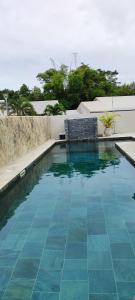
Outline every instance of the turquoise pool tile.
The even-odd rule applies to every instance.
[[[16,255],[18,254],[19,256],[20,252],[21,251],[17,251],[14,249],[15,250],[9,249],[2,249],[1,247],[0,252],[0,257],[7,256],[7,257],[10,256],[17,254]]]
[[[63,225],[62,227],[61,223],[53,223],[50,227],[49,231],[48,232],[48,237],[56,237],[54,236],[59,237],[65,237],[67,234],[68,230],[68,226],[67,225]]]
[[[30,300],[59,300],[59,294],[57,293],[48,293],[38,292],[34,292],[32,295],[32,299]]]
[[[88,282],[86,281],[63,281],[61,285],[60,298],[60,300],[83,300],[88,300]]]
[[[135,294],[135,282],[118,282],[117,285],[119,300],[134,300]]]
[[[83,210],[86,206],[87,203],[85,198],[84,200],[84,195],[80,195],[80,199],[79,196],[75,197],[76,196],[73,196],[71,204],[71,208],[83,208]]]
[[[92,235],[88,236],[88,253],[92,251],[108,251],[110,249],[108,237],[106,234],[101,234],[103,235]]]
[[[94,222],[95,223],[101,223],[102,227],[104,228],[102,224],[105,224],[105,218],[103,213],[98,213],[92,210],[91,209],[91,214],[88,214],[87,218],[88,222],[88,225]]]
[[[87,208],[89,209],[89,213],[92,207],[94,211],[95,210],[103,212],[102,206],[101,197],[100,198],[96,200],[97,199],[90,199],[92,200],[88,199],[88,196],[87,199]]]
[[[5,289],[10,278],[12,273],[12,268],[4,267],[0,267],[0,290],[1,290]]]
[[[134,250],[135,252],[135,234],[129,234],[131,243]]]
[[[135,259],[122,259],[118,260],[119,259],[115,260],[114,259],[113,265],[114,263],[114,268],[115,272],[116,280],[122,282],[135,282]]]
[[[0,241],[1,243],[4,239],[5,240],[8,235],[10,231],[13,226],[10,228],[6,228],[6,226],[2,228],[1,227],[0,234]]]
[[[42,257],[40,265],[40,267],[46,270],[61,270],[63,268],[64,258],[64,251],[62,250],[45,250]]]
[[[22,278],[20,279],[11,280],[9,283],[5,293],[2,299],[5,300],[19,300],[30,299],[34,283],[34,281],[33,280],[23,279]]]
[[[83,259],[84,257],[84,260],[87,256],[87,248],[86,243],[67,243],[66,247],[65,256],[66,259]]]
[[[13,279],[16,278],[23,278],[32,279],[36,278],[37,273],[39,266],[39,264],[40,260],[36,258],[20,258],[17,263],[14,270],[12,277]]]
[[[32,228],[29,233],[27,239],[28,242],[41,242],[39,243],[43,242],[44,243],[47,237],[48,232],[48,228]]]
[[[65,248],[66,241],[66,237],[55,237],[57,236],[49,237],[48,235],[46,242],[45,248],[49,250],[64,250]]]
[[[2,244],[1,248],[3,249],[7,249],[19,251],[23,248],[25,239],[26,238],[26,234],[8,234],[7,238],[2,242]]]
[[[2,297],[4,294],[4,290],[0,290],[0,299],[2,299]]]
[[[38,207],[37,213],[35,217],[36,219],[37,214],[39,218],[40,216],[42,220],[43,215],[45,216],[43,217],[48,219],[48,215],[51,219],[54,213],[54,208],[50,207],[42,207],[41,205],[39,209]]]
[[[111,244],[111,248],[112,258],[115,259],[122,259],[135,258],[135,257],[132,247],[130,243],[113,243],[115,244]]]
[[[88,280],[88,271],[86,270],[82,270],[76,269],[78,270],[74,269],[76,270],[65,270],[64,268],[62,276],[62,280],[71,280],[69,281],[74,280],[72,281],[81,280]]]
[[[73,208],[73,206],[70,210],[70,219],[73,219],[77,217],[78,218],[82,218],[80,217],[84,218],[82,217],[86,218],[87,216],[87,208],[85,207],[75,208],[77,207]]]
[[[87,212],[88,221],[89,221],[104,222],[105,220],[105,218],[103,210],[98,208],[98,205],[97,208],[95,208],[92,206],[88,208],[88,214]]]
[[[76,228],[81,228],[86,229],[87,227],[87,219],[83,217],[76,217],[74,218],[69,220],[68,224],[68,228],[70,231],[73,227],[73,229]]]
[[[99,293],[103,294],[108,293],[116,293],[116,288],[113,271],[109,270],[90,270],[89,273],[89,293]]]
[[[17,230],[25,229],[29,229],[32,223],[32,220],[27,219],[29,220],[19,220],[19,217],[18,220],[15,220],[13,228],[13,230],[16,229],[16,230],[19,229]]]
[[[100,196],[96,196],[92,195],[93,196],[90,195],[88,196],[87,196],[86,200],[87,198],[87,203],[95,203],[100,204],[101,202],[101,200]]]
[[[126,230],[124,229],[119,229],[115,228],[115,229],[108,228],[108,232],[110,241],[112,243],[130,243],[129,236]]]
[[[75,225],[70,226],[68,234],[68,242],[86,242],[87,240],[87,228],[86,226],[82,226],[82,224],[79,224],[79,222]]]
[[[64,270],[77,270],[75,271],[80,270],[87,270],[87,259],[65,259],[64,262]]]
[[[47,271],[41,268],[42,269],[39,269],[38,275],[36,281],[34,289],[34,291],[37,291],[49,293],[56,292],[54,293],[59,293],[60,289],[61,271],[57,271],[51,270],[51,271],[49,270]]]
[[[29,221],[29,222],[33,220],[35,214],[35,210],[34,212],[30,213],[32,212],[27,212],[23,213],[21,212],[16,220],[18,223],[18,221],[21,222]]]
[[[112,202],[114,203],[111,203],[104,205],[104,212],[107,218],[108,217],[110,216],[110,217],[115,214],[117,217],[119,214],[120,212],[121,214],[122,208],[117,205],[117,210],[116,212],[116,208],[115,204],[114,206],[115,202]],[[113,200],[114,201],[114,198]]]
[[[118,300],[118,298],[116,294],[90,294],[89,296],[89,300]]]
[[[128,222],[126,223],[127,227],[129,233],[134,233],[135,235],[135,222]]]
[[[61,223],[62,224],[66,225],[68,223],[69,215],[66,211],[65,213],[63,212],[60,213],[59,211],[58,213],[54,213],[53,216],[53,222]]]
[[[21,257],[26,258],[31,258],[35,257],[36,258],[40,258],[42,254],[43,250],[43,243],[37,242],[29,242],[27,241],[24,245],[24,246],[21,252]]]
[[[36,210],[38,206],[38,203],[34,203],[32,208],[31,206],[32,205],[28,202],[27,201],[22,209],[23,214],[24,213],[28,213],[29,210],[34,216]]]
[[[92,220],[94,221],[92,221],[88,220],[88,235],[94,235],[105,234],[106,232],[105,222],[100,222]]]
[[[108,269],[112,269],[112,263],[111,256],[109,251],[95,251],[97,252],[92,251],[88,253],[88,267],[89,271],[90,269],[92,270],[97,269],[95,270],[103,269],[101,270]]]
[[[93,144],[86,144],[84,143],[79,146],[79,153],[69,150],[75,145],[63,145],[67,148],[60,148],[61,153],[49,154],[49,164],[58,160],[57,164],[53,163],[52,169],[45,173],[46,167],[42,161],[35,167],[36,171],[32,175],[28,175],[27,179],[23,185],[23,191],[17,184],[17,191],[13,194],[9,192],[10,200],[13,204],[8,215],[10,219],[6,220],[7,223],[0,232],[0,259],[1,265],[14,267],[15,258],[13,253],[17,250],[19,257],[12,280],[5,281],[4,289],[8,286],[4,300],[17,300],[21,299],[34,300],[89,300],[132,300],[132,282],[117,282],[120,299],[117,299],[112,269],[112,263],[110,257],[110,243],[116,272],[115,281],[118,277],[124,280],[132,280],[134,276],[132,258],[133,253],[132,246],[135,250],[135,237],[134,229],[135,203],[133,199],[134,189],[134,168],[123,158],[119,155],[114,159],[108,159],[108,152],[114,155],[115,150],[110,147],[110,143],[101,143],[94,145],[94,153],[91,148]],[[26,266],[25,259],[36,260],[41,258],[40,264],[36,267],[34,263]],[[89,281],[93,282],[92,291],[88,289],[87,274],[88,267]],[[23,259],[22,266],[17,264]],[[85,145],[89,146],[87,150],[83,149]],[[120,261],[116,268],[116,260]],[[120,288],[120,283],[126,284]],[[61,293],[59,299],[60,286],[61,284]],[[18,199],[22,193],[22,200]],[[27,298],[24,297],[25,289]],[[123,265],[121,265],[121,257],[123,261]],[[63,253],[65,259],[63,264]],[[27,292],[27,281],[29,287]],[[64,156],[64,165],[62,160]],[[54,152],[58,152],[53,148]],[[67,166],[66,158],[68,162]]]
[[[53,217],[53,220],[57,220],[55,221],[59,223],[60,221],[65,223],[65,222],[69,220],[70,208],[71,207],[64,207],[66,208],[61,207],[61,204],[57,210],[56,208],[56,212],[55,210]],[[61,218],[58,217],[61,215]]]
[[[44,216],[43,218],[41,214],[41,217],[38,216],[38,219],[37,217],[35,218],[34,219],[32,223],[32,228],[48,228],[48,227],[50,223],[50,219],[48,216],[48,218]]]
[[[0,267],[13,267],[15,264],[18,258],[19,254],[19,253],[20,252],[11,250],[5,249],[1,250],[0,251]]]
[[[108,228],[117,229],[125,229],[126,227],[125,221],[124,217],[117,216],[119,217],[112,215],[114,216],[108,217],[106,218],[107,226]]]
[[[12,229],[12,233],[19,234],[27,234],[30,228],[31,224],[31,222],[27,221],[23,222],[16,222],[13,228]]]

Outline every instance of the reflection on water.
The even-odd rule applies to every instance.
[[[61,159],[61,163],[59,163],[58,158],[58,154],[55,157],[54,162],[50,169],[49,168],[49,172],[51,172],[56,176],[65,176],[72,177],[76,171],[79,174],[83,174],[84,176],[89,177],[93,176],[96,172],[100,170],[104,170],[108,167],[114,165],[112,166],[117,166],[120,162],[120,158],[119,160],[120,155],[116,149],[114,143],[103,142],[101,143],[73,143],[62,146],[62,150],[60,145],[55,147],[55,155],[57,154],[56,153],[60,153],[61,157],[63,152],[63,158],[65,152],[65,159]]]
[[[106,143],[75,143],[58,145],[53,148],[45,157],[40,160],[37,165],[33,167],[26,176],[19,181],[6,195],[0,197],[0,214],[1,226],[5,225],[8,219],[13,216],[17,208],[22,202],[26,201],[28,196],[32,191],[35,186],[39,184],[40,180],[44,174],[48,175],[50,174],[56,177],[72,177],[76,174],[83,174],[84,177],[90,177],[100,170],[104,171],[107,167],[112,166],[117,166],[120,162],[120,154],[115,148],[114,144],[105,142]]]

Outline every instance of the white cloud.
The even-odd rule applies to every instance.
[[[112,69],[118,69],[122,81],[130,81],[135,80],[134,75],[135,45],[134,37],[135,31],[135,4],[134,0],[108,0],[67,0],[0,0],[0,89],[6,87],[13,88],[17,88],[25,81],[31,88],[36,82],[36,77],[37,73],[44,70],[50,66],[50,57],[54,57],[58,64],[65,63],[70,65],[72,58],[72,52],[76,51],[79,53],[78,62],[83,62],[88,63],[92,66],[97,68]]]

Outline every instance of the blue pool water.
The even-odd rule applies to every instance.
[[[83,143],[55,146],[13,189],[0,199],[0,299],[7,300],[87,300],[133,300],[135,293],[135,169],[115,148],[114,143]]]

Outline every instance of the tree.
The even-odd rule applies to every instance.
[[[43,101],[44,99],[43,93],[42,93],[40,88],[35,86],[34,87],[31,92],[29,97],[30,101]]]
[[[36,113],[32,105],[28,100],[27,98],[20,96],[19,97],[16,101],[15,99],[11,101],[10,105],[9,109],[10,107],[10,114],[16,114],[18,116],[32,115],[36,115]]]
[[[4,92],[0,91],[0,100],[3,100],[4,98],[3,93]]]
[[[115,69],[114,71],[97,69],[92,68],[88,65],[83,63],[75,69],[71,70],[65,65],[60,65],[59,69],[51,68],[37,75],[37,78],[43,86],[43,93],[39,87],[34,87],[31,91],[25,83],[20,87],[19,91],[15,91],[6,89],[0,91],[0,99],[4,98],[5,91],[8,95],[8,100],[9,106],[14,102],[16,103],[20,97],[24,97],[28,101],[53,100],[57,100],[67,109],[76,109],[81,101],[93,101],[96,97],[111,96],[118,96],[135,95],[135,82],[128,84],[121,84],[118,80],[118,73]]]
[[[20,87],[19,94],[20,96],[25,97],[29,99],[30,93],[30,91],[27,85],[25,84],[24,84]]]
[[[8,94],[8,98],[9,104],[11,100],[12,102],[12,99],[16,99],[17,100],[19,96],[19,92],[18,91],[10,90],[6,93]]]
[[[46,100],[54,100],[58,99],[60,101],[64,99],[65,97],[65,86],[67,78],[68,73],[68,69],[67,66],[63,65],[62,64],[59,70],[54,69],[50,69],[42,73],[39,73],[37,76],[38,80],[42,83],[43,83],[44,97]]]
[[[118,73],[117,71],[106,71],[99,69],[98,70],[90,68],[89,66],[82,63],[77,69],[73,70],[68,70],[68,67],[62,64],[58,70],[54,69],[50,69],[44,72],[37,75],[37,77],[43,85],[45,99],[58,99],[60,103],[61,103],[68,109],[73,109],[77,108],[81,101],[93,101],[95,97],[100,96],[105,96],[116,95],[118,92],[118,83],[117,79]]]
[[[50,105],[47,105],[46,110],[45,108],[44,114],[49,116],[54,115],[63,115],[61,114],[65,113],[65,109],[63,105],[60,103],[55,104],[54,106]]]
[[[67,97],[69,108],[73,109],[77,107],[81,101],[93,101],[95,97],[100,96],[106,96],[110,95],[114,93],[114,89],[117,84],[117,72],[106,71],[106,72],[99,69],[97,70],[90,68],[88,65],[82,64],[75,70],[69,72],[68,78]]]

